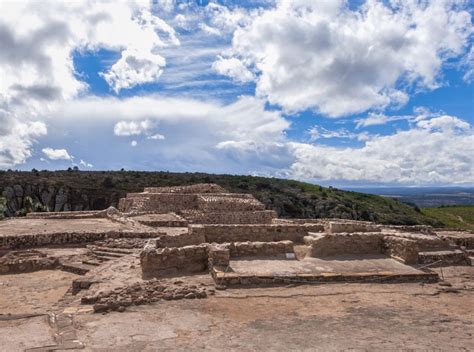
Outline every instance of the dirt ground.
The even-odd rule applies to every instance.
[[[120,223],[111,221],[107,219],[38,219],[16,218],[0,222],[0,236],[11,235],[22,236],[20,235],[35,233],[53,233],[76,232],[91,232],[89,233],[112,231],[125,230],[131,228],[129,225],[125,225]]]
[[[200,300],[161,301],[153,305],[133,307],[122,313],[95,314],[86,312],[74,312],[74,308],[62,307],[65,311],[73,313],[75,335],[85,348],[80,351],[155,351],[159,350],[188,351],[203,350],[220,351],[224,350],[237,351],[330,351],[428,350],[465,351],[474,350],[474,267],[450,267],[436,270],[446,279],[442,284],[335,284],[245,289],[229,289]],[[53,302],[58,299],[71,279],[66,272],[44,272],[16,275],[16,279],[0,276],[0,313],[0,350],[15,351],[50,345],[55,332],[47,325],[47,315],[28,317],[26,313],[49,314],[56,309]],[[209,275],[203,275],[202,280],[208,280]],[[196,276],[192,279],[197,282],[201,277]],[[41,304],[35,303],[41,296]]]

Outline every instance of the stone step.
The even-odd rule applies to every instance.
[[[80,275],[84,275],[88,273],[93,267],[93,266],[81,263],[63,263],[60,268],[64,271],[69,272]]]
[[[94,257],[100,261],[106,262],[116,258],[107,257],[99,255],[95,255]]]
[[[463,251],[455,249],[456,250],[427,251],[418,253],[418,264],[429,264],[433,263],[433,266],[439,266],[462,265],[469,265],[468,257],[466,255]]]
[[[102,263],[101,261],[87,260],[83,260],[82,263],[88,265],[96,266],[100,266]]]
[[[117,253],[107,252],[96,250],[92,250],[92,253],[96,256],[107,257],[116,258],[120,258],[124,256],[126,254],[121,254]]]
[[[93,251],[105,252],[112,253],[123,254],[121,255],[133,254],[134,252],[130,250],[126,249],[116,248],[107,247],[97,246],[92,246],[89,248]]]

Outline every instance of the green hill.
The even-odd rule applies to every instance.
[[[45,206],[51,211],[97,209],[103,209],[111,205],[116,206],[119,198],[124,197],[127,192],[141,192],[146,186],[163,186],[182,185],[205,182],[218,184],[233,192],[251,193],[269,208],[276,210],[280,217],[309,218],[330,217],[374,221],[386,224],[436,224],[436,220],[421,213],[417,208],[402,203],[396,200],[374,195],[344,191],[332,187],[327,188],[316,185],[290,180],[247,176],[217,175],[198,173],[143,172],[128,171],[106,172],[64,171],[18,172],[13,171],[1,171],[0,176],[0,191],[7,200],[7,215],[17,215],[22,213],[26,204],[33,204],[37,206]]]
[[[474,231],[474,206],[443,206],[436,208],[423,208],[422,213],[427,216],[441,222],[445,226],[450,228],[454,228]]]

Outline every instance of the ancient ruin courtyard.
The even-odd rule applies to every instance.
[[[118,208],[96,211],[50,213],[30,213],[26,217],[0,221],[0,333],[2,337],[2,351],[40,351],[73,350],[83,351],[230,350],[248,351],[263,350],[281,351],[294,350],[474,350],[474,233],[419,226],[392,226],[337,219],[280,219],[249,194],[230,193],[215,184],[199,184],[185,187],[146,188],[143,193],[134,193],[121,200]]]

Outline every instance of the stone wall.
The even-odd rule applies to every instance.
[[[271,242],[235,242],[231,243],[228,247],[230,252],[230,257],[253,257],[251,256],[264,257],[268,256],[272,257],[280,255],[287,253],[294,253],[293,242],[286,240],[287,241]]]
[[[0,248],[18,249],[36,247],[49,245],[68,244],[74,244],[90,242],[107,239],[108,238],[151,238],[159,236],[159,233],[155,232],[131,231],[109,231],[107,232],[76,232],[54,233],[27,234],[21,235],[14,235],[0,236]]]
[[[209,243],[242,242],[249,241],[272,242],[285,240],[289,240],[298,243],[302,243],[304,237],[310,232],[318,232],[323,230],[323,226],[319,224],[306,224],[302,225],[292,224],[264,224],[260,225],[248,224],[221,224],[217,225],[211,224],[206,225],[189,225],[189,231],[191,235],[196,236],[204,237],[205,241]]]
[[[271,224],[273,219],[276,217],[276,212],[270,210],[256,211],[244,211],[222,212],[206,212],[189,210],[187,211],[182,211],[181,215],[191,222],[198,224]]]
[[[156,241],[156,248],[173,247],[179,247],[191,245],[196,245],[201,244],[206,242],[205,236],[201,233],[184,232],[179,234],[173,235],[161,235]]]
[[[196,207],[200,210],[206,212],[218,212],[241,211],[252,211],[265,210],[265,206],[260,202],[252,196],[247,194],[216,194],[214,195],[201,195],[197,197],[198,206]]]
[[[330,221],[325,225],[325,229],[327,233],[345,233],[368,232],[380,232],[381,230],[380,226],[376,225],[372,223],[360,222],[340,222]]]
[[[24,251],[18,251],[10,253],[0,258],[0,275],[5,274],[11,274],[31,272],[42,270],[49,270],[56,269],[60,264],[58,258],[48,258],[44,253],[34,250],[28,250]]]
[[[321,257],[347,255],[352,255],[379,254],[383,252],[383,236],[379,233],[367,233],[349,233],[327,234],[314,234],[311,236],[306,236],[304,239],[305,243],[310,246],[308,250],[308,256],[315,257]]]
[[[394,230],[400,232],[412,232],[410,233],[416,232],[433,235],[435,234],[434,230],[431,226],[425,225],[384,225],[384,228]]]
[[[389,235],[394,236],[401,238],[405,238],[415,240],[420,251],[432,251],[448,249],[452,247],[453,243],[449,239],[440,237],[434,235],[430,235],[419,233],[415,233],[402,232],[398,233],[393,233]]]
[[[144,193],[131,193],[127,194],[127,198],[132,200],[131,205],[129,200],[121,201],[120,205],[125,208],[121,211],[153,211],[159,213],[178,212],[185,209],[197,209],[197,196],[193,194],[165,193],[150,194]]]
[[[418,263],[418,254],[419,250],[418,246],[417,241],[412,239],[394,236],[383,236],[383,243],[384,253],[389,256],[402,262],[408,264],[414,264]]]
[[[197,184],[185,186],[163,187],[148,187],[144,189],[144,192],[149,193],[225,193],[226,191],[224,188],[216,184],[211,184]]]
[[[195,246],[191,246],[167,248],[161,248],[155,249],[146,247],[140,254],[140,259],[143,277],[146,278],[167,276],[182,272],[187,273],[192,273],[206,271],[208,263],[207,245],[197,245]]]

